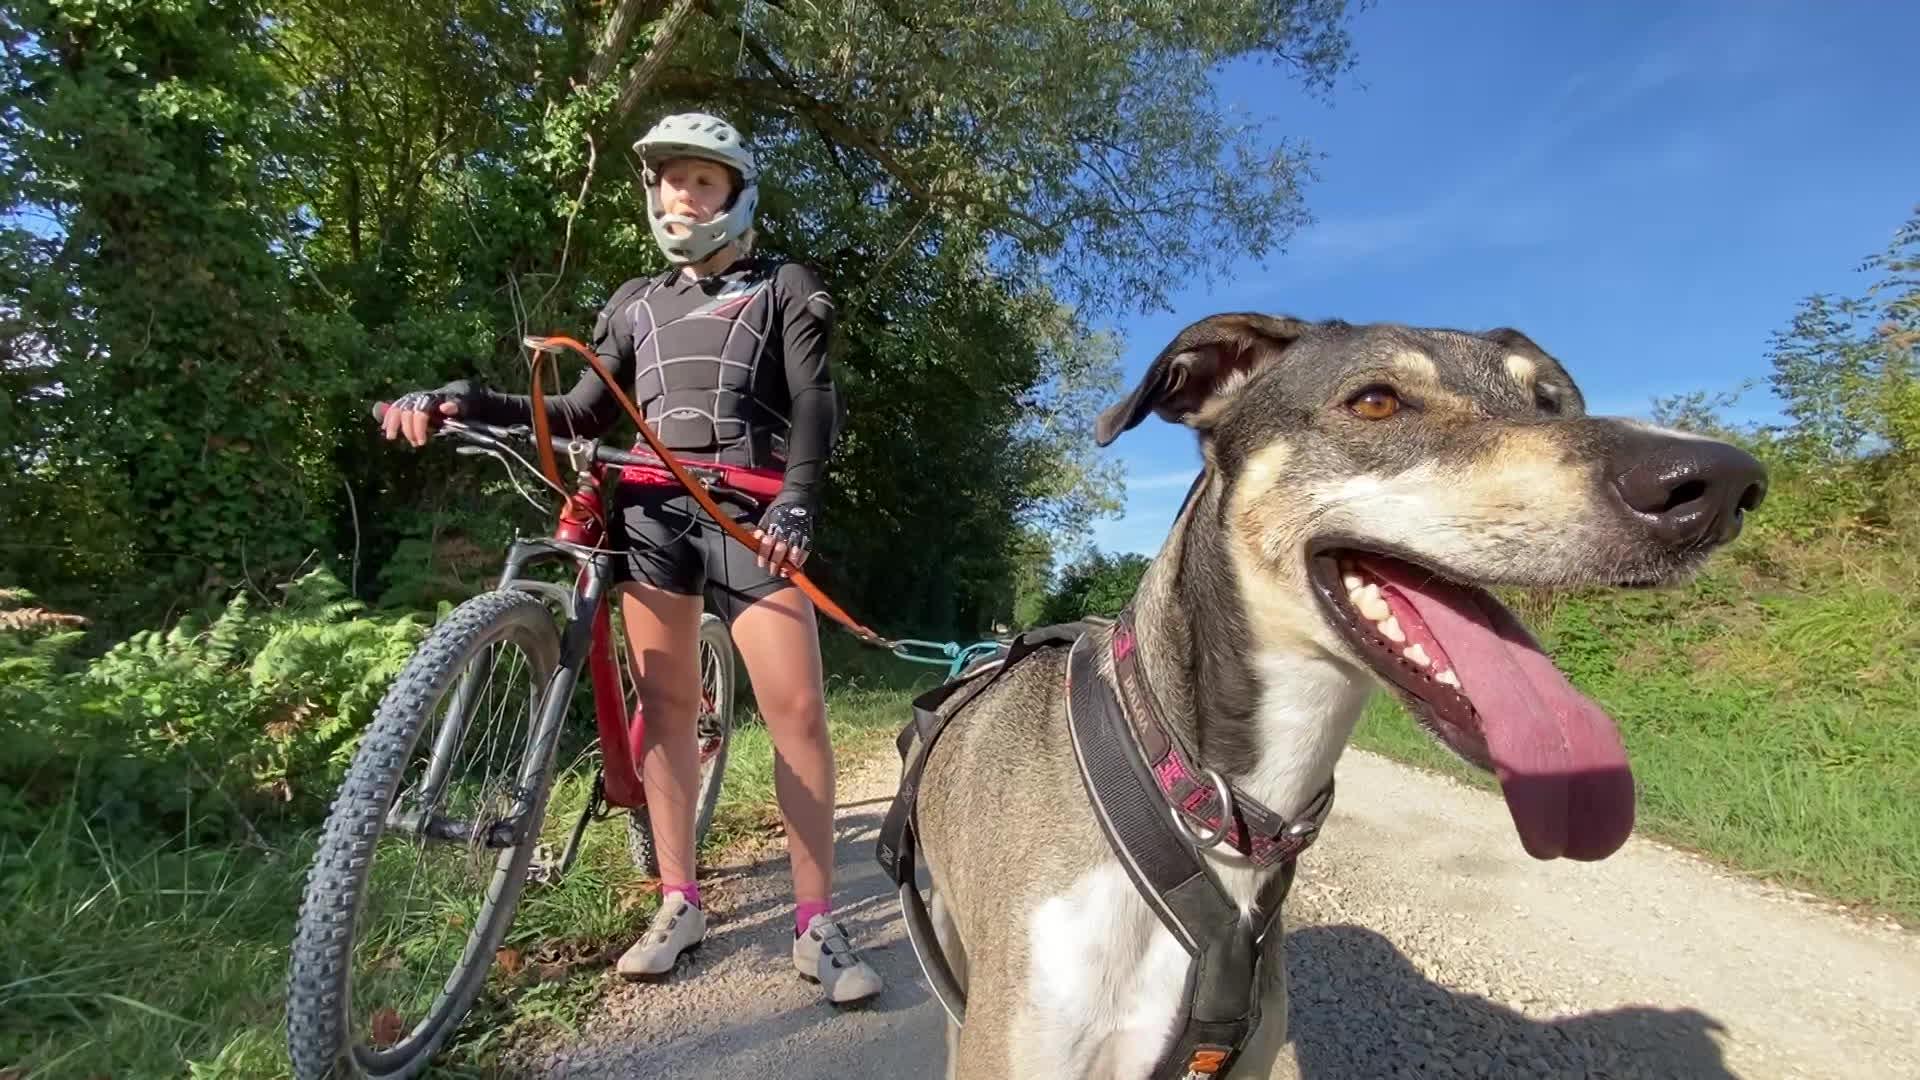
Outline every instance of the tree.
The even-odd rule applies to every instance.
[[[1046,623],[1068,622],[1090,615],[1114,617],[1130,602],[1151,560],[1147,556],[1131,553],[1106,553],[1095,550],[1063,569],[1059,584],[1042,608],[1042,621]]]
[[[1788,441],[1800,458],[1813,465],[1830,465],[1851,461],[1867,451],[1905,457],[1920,450],[1920,424],[1916,424],[1917,381],[1915,351],[1920,342],[1920,210],[1898,230],[1886,250],[1865,261],[1861,269],[1883,275],[1861,297],[1836,299],[1823,293],[1804,300],[1787,330],[1775,334],[1769,356],[1773,369],[1771,385],[1793,422]]]
[[[1744,434],[1728,423],[1723,416],[1724,411],[1736,405],[1740,397],[1755,385],[1755,380],[1747,380],[1736,391],[1713,393],[1699,391],[1656,397],[1653,401],[1651,416],[1654,422],[1662,426],[1719,439],[1741,439]]]
[[[828,0],[799,11],[775,4],[750,21],[742,10],[713,11],[716,32],[694,35],[687,60],[677,55],[658,85],[670,97],[722,101],[793,138],[824,148],[832,171],[863,199],[902,203],[957,230],[978,231],[1001,267],[1018,276],[1045,276],[1079,305],[1163,307],[1169,283],[1222,273],[1224,251],[1257,258],[1278,250],[1303,221],[1310,148],[1290,139],[1264,146],[1256,117],[1230,115],[1207,79],[1218,64],[1242,58],[1270,63],[1298,79],[1309,93],[1325,93],[1352,62],[1344,0],[1231,0],[1203,5],[1127,2],[1093,8],[999,0],[941,9],[859,0]],[[886,247],[855,249],[866,260],[881,258]]]
[[[975,629],[1010,616],[1040,536],[1062,551],[1115,503],[1116,478],[1090,446],[1090,416],[1115,390],[1116,345],[1087,332],[1089,305],[1159,306],[1170,281],[1279,251],[1304,217],[1308,148],[1289,140],[1262,151],[1252,117],[1228,114],[1205,80],[1228,59],[1267,60],[1319,95],[1351,64],[1342,2],[1242,0],[1193,8],[986,3],[957,13],[835,0],[803,7],[749,0],[506,0],[479,8],[444,0],[395,7],[354,0],[60,4],[30,0],[0,23],[16,139],[0,157],[7,248],[37,259],[0,298],[20,310],[6,348],[40,365],[7,369],[43,400],[74,403],[72,423],[6,420],[9,499],[45,509],[44,537],[87,535],[96,555],[57,567],[0,554],[0,573],[32,578],[51,599],[97,614],[105,598],[74,599],[113,568],[140,585],[129,605],[212,594],[224,581],[283,579],[307,558],[340,559],[343,579],[413,603],[478,582],[511,528],[540,528],[508,487],[464,459],[373,445],[365,409],[372,400],[460,376],[525,385],[525,331],[582,333],[621,280],[662,267],[640,217],[629,145],[638,128],[669,109],[722,110],[750,135],[766,166],[760,246],[813,263],[831,283],[842,317],[834,361],[850,399],[850,430],[834,471],[818,568],[849,605],[885,627]],[[79,500],[59,480],[107,461],[117,470]]]
[[[335,478],[313,420],[337,373],[310,349],[320,330],[289,309],[289,276],[276,250],[270,179],[286,132],[258,5],[102,1],[85,5],[24,3],[6,25],[6,68],[18,142],[5,159],[7,208],[54,223],[37,235],[16,223],[8,245],[31,260],[32,273],[8,284],[29,329],[15,328],[7,349],[44,349],[42,396],[55,395],[72,411],[58,423],[58,439],[37,449],[9,447],[37,506],[66,506],[75,515],[38,525],[71,536],[96,526],[136,547],[107,562],[153,594],[171,595],[244,577],[246,564],[290,566],[322,541]],[[56,498],[47,488],[91,490],[97,499]]]
[[[1802,539],[1834,529],[1882,534],[1920,528],[1920,370],[1915,357],[1920,341],[1920,206],[1881,252],[1864,261],[1860,269],[1877,277],[1857,298],[1817,294],[1803,301],[1785,329],[1774,334],[1768,356],[1772,370],[1769,381],[1789,424],[1736,430],[1720,417],[1735,395],[1684,394],[1656,400],[1654,417],[1663,423],[1744,443],[1768,460],[1776,490],[1758,524]]]

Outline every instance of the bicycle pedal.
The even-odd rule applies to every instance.
[[[557,884],[561,877],[556,854],[551,844],[542,843],[536,846],[535,852],[529,863],[527,874],[527,885],[550,885]]]

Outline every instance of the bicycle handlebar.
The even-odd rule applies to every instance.
[[[435,419],[434,430],[461,437],[465,441],[481,445],[513,442],[534,443],[534,433],[526,426],[505,427],[444,416]],[[593,459],[602,464],[664,469],[664,463],[654,455],[611,448],[591,440],[572,440],[554,436],[549,441],[555,453],[569,460],[580,443],[591,445]],[[764,502],[758,496],[727,482],[723,475],[713,470],[683,463],[688,472],[704,482],[709,490],[749,500],[757,506]],[[375,421],[383,421],[390,402],[376,402],[372,408]]]

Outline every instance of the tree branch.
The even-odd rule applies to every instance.
[[[603,29],[588,67],[587,81],[595,84],[612,72],[624,53],[636,30],[647,17],[657,11],[660,5],[652,0],[620,0]]]
[[[530,313],[536,315],[543,311],[548,301],[564,279],[576,219],[585,202],[594,176],[597,163],[597,148],[591,136],[583,136],[589,152],[589,157],[577,197],[567,217],[562,251],[559,266],[550,285],[530,309]]]
[[[628,123],[650,86],[658,77],[667,57],[687,31],[697,0],[675,0],[673,5],[655,32],[654,39],[644,56],[630,69],[624,86],[616,102],[610,118],[610,128],[616,130]]]

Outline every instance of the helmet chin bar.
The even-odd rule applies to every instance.
[[[633,145],[640,158],[648,201],[649,223],[657,244],[669,260],[678,265],[701,262],[731,243],[744,241],[752,229],[757,204],[759,171],[754,157],[735,128],[715,115],[695,112],[666,116]],[[683,157],[704,159],[727,167],[737,179],[739,185],[725,211],[704,223],[676,215],[668,215],[659,197],[660,178],[658,169],[662,162]],[[666,228],[669,223],[685,227],[685,235],[675,235]]]
[[[757,199],[757,190],[753,184],[744,185],[726,210],[705,221],[700,221],[684,215],[666,213],[661,201],[657,176],[649,175],[647,190],[649,224],[657,244],[670,262],[676,265],[686,265],[701,262],[740,238],[752,221],[753,204]]]

